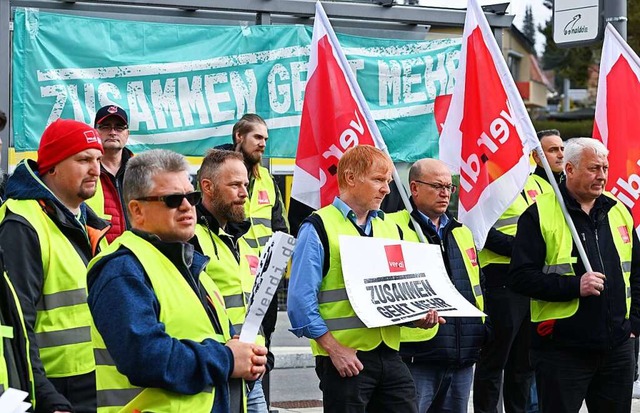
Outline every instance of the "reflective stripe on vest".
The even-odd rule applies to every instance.
[[[523,191],[524,197],[520,193],[514,201],[494,224],[493,228],[507,235],[515,236],[517,229],[517,222],[522,213],[533,203],[535,198],[545,192],[549,186],[548,182],[546,186],[539,183],[536,175],[530,175],[527,180]],[[496,253],[486,248],[479,252],[478,258],[482,268],[490,264],[510,264],[510,257],[504,256]]]
[[[548,273],[555,273],[566,276],[575,276],[572,264],[577,262],[577,258],[572,257],[573,241],[556,197],[552,192],[538,197],[536,204],[539,216],[545,218],[539,220],[541,232],[546,245],[546,254],[543,272]],[[620,264],[625,286],[626,304],[626,318],[628,318],[631,304],[630,289],[630,266],[632,251],[632,242],[633,220],[626,208],[620,202],[616,202],[607,215],[612,237],[621,262]],[[531,321],[538,322],[553,319],[560,319],[572,317],[578,311],[580,299],[578,298],[569,301],[553,302],[531,299]],[[626,240],[622,238],[620,227],[625,227],[629,234]]]
[[[251,222],[251,227],[244,237],[250,247],[256,250],[256,255],[259,255],[262,249],[273,233],[271,220],[272,216],[272,211],[276,201],[276,194],[275,183],[269,172],[265,167],[258,166],[260,177],[254,177],[252,192],[245,202],[244,206],[247,219]]]
[[[321,218],[327,233],[329,251],[324,252],[329,254],[329,270],[323,278],[318,296],[323,302],[319,304],[319,312],[335,339],[343,345],[356,350],[367,351],[374,349],[383,342],[389,347],[397,350],[399,346],[399,326],[392,326],[377,328],[367,328],[357,316],[343,291],[345,286],[341,268],[341,264],[338,235],[348,235],[359,236],[358,232],[352,223],[332,204],[315,212]],[[381,238],[400,239],[397,226],[391,221],[377,217],[372,220],[373,236]],[[315,340],[311,340],[312,351],[314,355],[329,355]]]
[[[224,330],[223,334],[216,333],[211,321],[192,288],[171,261],[151,244],[127,230],[89,264],[89,269],[97,262],[115,252],[121,247],[127,248],[141,264],[151,284],[160,305],[159,322],[163,323],[166,333],[172,337],[181,340],[185,339],[197,342],[210,338],[223,343],[230,339],[229,322],[219,290],[213,281],[208,277],[200,276],[199,278],[214,305],[216,314]],[[183,395],[157,388],[140,388],[132,385],[126,377],[118,372],[101,336],[94,327],[91,332],[96,356],[96,383],[98,398],[98,412],[130,412],[135,411],[171,412],[178,411],[201,413],[210,413],[214,400],[214,389],[207,389],[195,395]]]
[[[9,199],[0,209],[0,218],[4,218],[8,210],[25,218],[38,234],[44,279],[40,301],[37,306],[36,320],[34,325],[40,357],[48,376],[54,378],[74,376],[88,373],[94,370],[95,366],[89,331],[91,316],[86,300],[86,266],[74,247],[43,210],[37,200],[19,200]]]
[[[228,316],[232,323],[236,334],[240,333],[245,319],[249,301],[255,281],[255,277],[252,273],[250,263],[259,261],[255,252],[242,237],[237,240],[237,246],[240,258],[238,262],[227,244],[216,234],[204,225],[197,223],[195,234],[204,254],[212,258],[207,265],[205,269],[206,274],[214,281],[223,295]],[[265,341],[263,335],[259,335],[256,342],[264,346]],[[224,234],[221,228],[220,233]]]
[[[14,327],[4,326],[0,326],[0,357],[0,395],[10,386],[11,380],[5,357],[4,343],[3,339],[8,338],[12,340],[24,340],[20,347],[24,348],[26,354],[21,354],[11,349],[7,351],[12,351],[15,358],[19,357],[24,358],[22,364],[26,365],[28,377],[24,378],[27,383],[29,396],[27,400],[35,407],[35,392],[33,374],[29,350],[29,341],[23,314],[19,300],[14,288],[5,271],[2,276],[7,287],[10,293],[10,301],[4,304],[8,307],[13,307],[18,318],[20,324]],[[16,378],[16,383],[19,379],[20,378]],[[21,330],[21,334],[17,333]],[[16,373],[21,374],[21,372]]]
[[[477,255],[471,231],[464,226],[454,228],[451,232],[462,257],[464,262],[466,275],[468,277],[475,300],[476,307],[483,311],[484,309],[484,302],[480,280],[480,268],[476,261],[472,262],[467,250],[472,250]],[[436,336],[440,326],[437,324],[433,328],[427,329],[423,329],[407,327],[401,327],[401,342],[419,342],[429,340]],[[419,242],[418,234],[410,226],[410,215],[407,209],[386,215],[402,229],[404,240],[408,241]]]

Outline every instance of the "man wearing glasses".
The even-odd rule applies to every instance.
[[[412,374],[416,387],[418,411],[422,413],[429,411],[445,411],[455,413],[466,413],[471,389],[473,374],[473,365],[479,357],[480,348],[485,340],[485,326],[481,318],[450,318],[447,323],[428,330],[402,327],[400,353]],[[420,226],[428,243],[441,246],[445,266],[454,286],[467,300],[483,311],[482,276],[477,260],[477,256],[472,234],[468,228],[453,218],[447,211],[451,195],[456,189],[451,180],[451,174],[445,164],[436,159],[422,159],[413,164],[409,172],[409,183],[413,210],[411,215]],[[408,211],[404,210],[389,215],[401,228],[405,240],[419,241]]]
[[[124,199],[127,204],[132,230],[126,231],[90,263],[88,276],[89,304],[97,332],[92,338],[96,351],[96,375],[98,411],[211,412],[243,412],[243,379],[254,380],[264,373],[267,349],[263,346],[241,342],[231,338],[234,334],[219,288],[203,271],[209,259],[198,252],[188,242],[194,235],[196,220],[196,205],[200,200],[200,192],[195,192],[189,178],[188,165],[183,156],[167,150],[151,150],[131,159],[125,173]]]
[[[101,168],[100,179],[96,194],[89,202],[90,207],[105,219],[111,222],[111,227],[107,235],[107,241],[110,242],[124,231],[130,227],[127,218],[122,195],[124,172],[128,161],[134,154],[125,146],[129,138],[128,121],[128,115],[122,108],[115,105],[107,105],[98,110],[95,117],[94,126],[98,131],[103,143],[104,153],[101,162]]]

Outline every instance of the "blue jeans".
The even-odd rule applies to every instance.
[[[416,388],[418,407],[418,413],[436,412],[441,413],[466,413],[468,406],[473,377],[473,367],[455,368],[442,367],[434,366],[427,362],[423,363],[408,363],[409,369],[413,377]]]
[[[263,380],[259,379],[254,382],[254,386],[252,390],[247,394],[247,413],[269,413],[269,410],[266,401],[262,386],[262,381]]]

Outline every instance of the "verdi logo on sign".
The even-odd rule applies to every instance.
[[[601,0],[555,0],[553,11],[553,38],[555,43],[560,46],[573,46],[589,44],[598,40],[600,35],[601,19],[601,11],[602,7]]]

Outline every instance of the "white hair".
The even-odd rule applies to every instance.
[[[603,143],[597,139],[585,137],[580,137],[578,138],[573,138],[566,141],[564,149],[564,167],[568,162],[577,167],[582,157],[583,152],[590,150],[599,157],[603,156],[606,157],[610,153]]]

